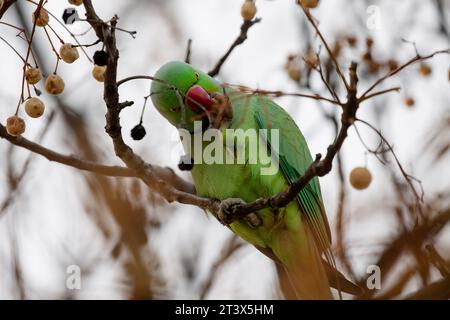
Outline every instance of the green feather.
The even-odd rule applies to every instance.
[[[294,183],[306,170],[313,161],[306,142],[301,132],[293,120],[283,109],[267,98],[261,97],[257,98],[264,99],[264,103],[259,103],[264,107],[255,112],[255,118],[260,129],[278,129],[280,134],[279,159],[280,167],[289,184]],[[306,187],[301,190],[297,198],[300,207],[307,220],[311,225],[318,245],[324,251],[328,249],[331,243],[331,234],[324,207],[322,201],[320,186],[316,176]],[[270,148],[271,143],[270,139],[272,135],[268,135],[267,142]]]

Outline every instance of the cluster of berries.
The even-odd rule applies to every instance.
[[[108,55],[103,49],[95,52],[93,57],[94,63],[94,67],[92,71],[92,75],[98,82],[104,82],[105,73],[108,62]],[[59,95],[64,91],[65,85],[64,80],[56,72],[46,77],[44,85],[45,91],[51,95]],[[43,101],[36,97],[29,97],[24,103],[24,108],[27,115],[32,118],[40,118],[44,113],[45,109],[45,105]],[[63,43],[59,49],[59,58],[69,64],[74,63],[80,56],[77,47],[70,43]],[[8,117],[6,127],[8,134],[15,136],[22,135],[25,131],[25,121],[17,115]],[[28,62],[24,75],[24,79],[28,86],[33,86],[40,82],[43,77],[41,71],[38,66],[33,67]],[[33,11],[32,18],[32,23],[39,27],[44,27],[48,25],[49,21],[49,14],[45,8],[41,8],[37,14]],[[63,19],[66,24],[70,24],[79,19],[76,10],[73,8],[64,9]],[[84,0],[68,0],[70,4],[78,6],[82,4]],[[3,0],[0,0],[0,8],[3,4]]]
[[[242,18],[246,21],[250,21],[253,20],[256,14],[257,10],[255,3],[255,0],[245,0],[241,7],[241,14]],[[298,2],[302,4],[305,8],[309,9],[313,9],[317,7],[319,3],[319,0],[298,0]]]

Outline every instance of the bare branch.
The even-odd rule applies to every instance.
[[[50,161],[57,162],[81,170],[88,171],[109,176],[124,177],[136,177],[136,175],[129,169],[125,167],[113,166],[107,166],[99,164],[86,160],[82,160],[74,156],[67,156],[44,147],[21,136],[14,137],[7,134],[6,129],[3,125],[0,124],[0,137],[5,139],[15,145],[26,149],[32,152],[40,155],[46,158]]]
[[[397,74],[409,66],[419,61],[422,61],[430,59],[439,54],[450,54],[450,49],[446,49],[448,50],[442,50],[436,51],[430,54],[425,56],[417,55],[413,58],[389,73],[379,79],[365,91],[359,99],[361,101],[367,100],[366,99],[368,94],[372,91],[378,86],[386,80]]]
[[[348,91],[350,87],[345,77],[342,72],[338,62],[337,62],[336,58],[333,53],[323,35],[319,29],[316,22],[315,23],[314,19],[307,8],[305,8],[300,0],[298,0],[298,4],[302,9],[308,20],[315,30],[317,34],[321,40],[323,45],[324,45],[329,56],[335,67],[336,71],[336,72],[342,81]]]
[[[203,198],[196,196],[192,193],[183,191],[174,187],[169,181],[166,181],[156,174],[153,166],[146,163],[142,158],[135,154],[131,148],[124,142],[121,131],[120,120],[120,113],[121,109],[119,99],[117,76],[117,64],[119,55],[116,45],[115,33],[117,16],[110,20],[111,27],[97,16],[93,7],[91,0],[85,0],[84,4],[88,21],[95,31],[97,35],[103,42],[110,58],[106,70],[104,86],[104,98],[107,108],[105,129],[111,138],[113,142],[115,153],[124,163],[140,177],[143,182],[163,196],[169,202],[177,201],[186,204],[193,205],[216,212],[218,209],[218,202],[214,200]]]
[[[433,283],[413,293],[406,297],[407,300],[448,300],[450,297],[450,278],[446,278],[439,281]]]
[[[254,25],[260,22],[261,21],[260,17],[250,21],[248,20],[244,20],[243,24],[241,26],[241,31],[239,35],[224,55],[219,60],[215,66],[212,70],[208,72],[208,76],[209,75],[213,77],[219,74],[221,68],[224,63],[225,63],[229,56],[235,48],[243,43],[244,43],[247,38],[247,34],[249,29]]]
[[[233,87],[236,87],[239,91],[244,92],[249,94],[260,95],[264,95],[276,97],[289,96],[294,97],[298,97],[307,98],[320,101],[324,101],[333,104],[343,106],[340,102],[321,96],[318,94],[308,94],[300,93],[284,92],[280,90],[274,90],[276,91],[271,90],[257,89],[252,89],[241,85],[237,86],[236,85],[226,84]]]
[[[5,0],[2,7],[0,9],[0,20],[1,20],[3,16],[9,8],[12,5],[17,1],[15,0]]]
[[[201,300],[205,299],[212,287],[218,275],[221,268],[234,254],[238,249],[242,248],[244,243],[234,234],[223,249],[219,256],[212,266],[210,270],[209,274],[200,292],[200,298]]]
[[[74,156],[63,155],[50,149],[46,148],[39,144],[33,142],[21,136],[17,137],[10,136],[6,131],[5,127],[0,124],[0,137],[5,139],[15,145],[26,149],[32,152],[40,155],[46,158],[50,161],[57,162],[80,170],[92,172],[98,174],[115,177],[138,177],[134,171],[126,167],[102,165],[91,161],[80,159]],[[171,168],[161,167],[154,165],[148,165],[157,176],[162,180],[170,182],[178,190],[190,193],[195,193],[195,189],[193,185],[176,175]]]
[[[384,90],[370,94],[364,97],[359,99],[359,103],[361,103],[372,98],[392,92],[398,92],[402,89],[399,87],[394,87],[396,88],[392,88]]]
[[[390,151],[394,158],[397,165],[406,181],[410,187],[417,201],[417,207],[421,213],[421,208],[419,204],[423,201],[424,193],[422,189],[422,186],[420,181],[406,172],[396,154],[393,148],[381,132],[369,123],[365,121],[360,119],[355,120],[364,124],[374,131],[378,135],[382,141],[384,143],[387,145],[388,151]],[[419,183],[421,190],[418,192],[414,186],[413,181]]]
[[[191,57],[191,51],[192,39],[188,39],[188,41],[185,57],[184,61],[187,63],[190,63]]]

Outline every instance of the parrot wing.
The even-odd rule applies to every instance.
[[[307,169],[313,161],[308,147],[306,141],[297,125],[287,112],[267,97],[253,97],[259,99],[258,104],[259,107],[255,110],[254,117],[260,129],[279,129],[279,149],[278,160],[282,171],[289,184],[294,183]],[[298,194],[297,199],[301,212],[305,217],[307,222],[311,227],[317,246],[324,253],[328,261],[333,264],[334,260],[332,256],[330,248],[331,242],[331,233],[323,204],[319,182],[316,176]],[[267,144],[271,149],[271,134],[266,137]]]

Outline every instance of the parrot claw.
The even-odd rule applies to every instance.
[[[237,198],[227,198],[229,199],[222,200],[219,206],[219,210],[217,215],[220,222],[225,225],[228,225],[234,221],[236,217],[236,207],[237,207],[246,203],[241,199]]]
[[[240,206],[245,204],[244,200],[237,198],[230,198],[222,201],[219,207],[218,218],[223,225],[228,225],[237,219],[237,214],[236,209]],[[253,227],[259,227],[262,223],[261,218],[255,213],[251,213],[242,218],[246,221]]]

